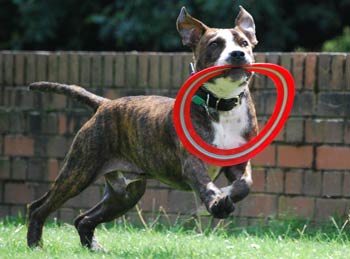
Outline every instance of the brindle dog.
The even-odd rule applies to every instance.
[[[226,218],[235,208],[234,204],[246,196],[252,183],[250,163],[246,162],[235,166],[221,168],[209,165],[189,153],[179,141],[173,125],[173,113],[174,99],[160,96],[141,96],[127,97],[111,100],[97,96],[77,86],[45,82],[30,84],[30,89],[65,94],[94,109],[95,113],[77,133],[67,154],[59,175],[48,192],[44,196],[30,204],[27,240],[29,247],[35,247],[41,245],[43,225],[48,216],[63,205],[67,200],[79,194],[99,177],[103,176],[105,180],[105,192],[101,201],[92,208],[76,218],[74,224],[79,234],[82,245],[95,250],[101,248],[94,238],[94,230],[98,224],[110,221],[124,214],[138,202],[145,192],[147,179],[157,179],[173,187],[185,190],[193,190],[197,193],[209,212],[216,218]],[[204,86],[208,98],[214,98],[216,103],[235,100],[236,96],[240,96],[240,100],[230,109],[222,110],[204,105],[191,104],[191,116],[194,127],[203,140],[220,148],[237,147],[252,139],[257,133],[257,124],[254,106],[247,86],[252,75],[241,69],[236,69]],[[211,66],[228,64],[241,65],[253,62],[252,49],[257,42],[255,35],[255,26],[252,16],[242,8],[237,18],[233,29],[218,29],[210,28],[198,20],[191,17],[183,7],[177,20],[177,27],[184,44],[193,49],[195,68],[198,71]],[[220,189],[213,182],[219,173],[224,173],[231,183],[228,187]]]

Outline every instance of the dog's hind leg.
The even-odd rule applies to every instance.
[[[80,215],[76,219],[74,224],[79,234],[82,245],[94,250],[101,250],[102,248],[97,242],[94,236],[94,231],[97,225],[101,223],[108,222],[124,214],[129,210],[134,207],[143,195],[146,188],[146,180],[137,174],[127,173],[124,175],[120,172],[114,172],[106,175],[105,177],[106,181],[105,188],[105,192],[102,200],[91,209]]]
[[[29,205],[29,214],[27,238],[28,246],[33,247],[41,245],[42,230],[45,221],[48,216],[62,205],[69,199],[77,195],[87,187],[97,178],[99,170],[107,159],[108,149],[108,145],[103,141],[99,141],[100,137],[98,132],[88,125],[85,125],[79,132],[74,140],[72,145],[67,155],[64,163],[59,175],[49,191],[41,198]]]

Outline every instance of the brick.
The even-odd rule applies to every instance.
[[[50,137],[48,140],[46,147],[47,155],[48,157],[57,158],[63,158],[66,154],[68,150],[69,146],[69,144],[66,138],[60,136],[56,136],[54,137]]]
[[[49,159],[47,162],[47,167],[48,173],[47,180],[52,181],[53,181],[57,178],[59,171],[59,163],[57,159]]]
[[[150,87],[154,89],[155,88],[159,88],[160,86],[160,59],[159,55],[155,54],[151,54],[149,57],[150,61],[149,61],[150,66],[149,83]]]
[[[43,116],[43,120],[42,127],[41,131],[46,134],[55,134],[57,133],[58,125],[58,118],[56,113],[48,113]]]
[[[316,81],[316,72],[317,56],[316,54],[308,53],[305,58],[305,72],[304,77],[305,75],[304,81],[304,85],[305,89],[309,90],[313,90],[315,89]]]
[[[3,53],[0,53],[0,86],[4,85],[3,84],[4,75],[3,72],[4,64],[3,60],[4,62],[4,57]]]
[[[327,220],[331,217],[333,217],[340,218],[347,217],[349,213],[349,200],[343,199],[317,199],[316,202],[316,214],[315,216],[317,220]]]
[[[192,54],[190,54],[184,53],[182,56],[182,70],[183,80],[181,81],[185,82],[188,79],[190,75],[189,66],[192,61],[193,63],[193,58]]]
[[[348,101],[350,98],[350,93],[345,92],[334,92],[330,93],[324,92],[323,93],[319,93],[318,97],[317,108],[317,115],[324,116],[334,116],[338,117],[343,116],[347,117],[350,113],[350,102]]]
[[[183,84],[182,77],[183,77],[182,72],[182,56],[180,55],[174,55],[172,59],[172,72],[171,70],[172,78],[172,85],[171,83],[172,88],[177,89],[179,89],[182,85]]]
[[[303,175],[302,171],[290,171],[285,173],[285,193],[288,194],[298,194],[302,193],[303,185]]]
[[[102,78],[101,79],[103,87],[113,87],[114,65],[114,58],[112,53],[104,53],[101,55],[102,61],[101,61]]]
[[[0,205],[0,219],[2,219],[8,217],[10,209],[10,206],[8,205]]]
[[[10,177],[10,162],[8,158],[0,158],[0,179],[9,179]]]
[[[80,80],[80,84],[85,87],[90,87],[91,85],[91,55],[84,53],[85,54],[81,54],[79,58],[80,62],[80,77],[79,75]]]
[[[285,141],[286,137],[286,129],[284,126],[277,135],[274,140],[273,143],[280,142],[281,142]]]
[[[48,57],[48,80],[54,82],[60,81],[58,77],[58,68],[58,54],[53,53],[49,53],[51,54]]]
[[[26,84],[29,84],[34,82],[37,81],[36,74],[37,69],[36,62],[36,55],[35,55],[32,53],[28,53],[25,55],[26,65],[25,75],[25,80]]]
[[[26,206],[22,205],[23,206],[19,206],[13,205],[14,206],[10,206],[10,210],[9,215],[11,217],[23,218],[26,214]]]
[[[259,194],[252,194],[247,197],[240,205],[240,216],[247,217],[266,217],[275,216],[277,213],[277,196],[273,195]]]
[[[266,184],[266,188],[267,192],[278,193],[282,193],[283,191],[284,175],[283,171],[279,170],[269,170],[267,171]]]
[[[48,77],[48,54],[44,52],[40,52],[38,53],[36,58],[37,68],[36,73],[37,71],[36,79],[39,81],[47,81]]]
[[[257,115],[258,115],[259,121],[261,118],[261,116],[265,115],[265,101],[264,96],[265,98],[265,94],[263,91],[255,90],[251,92],[252,98],[254,102],[255,107]]]
[[[348,54],[346,58],[345,71],[344,70],[345,78],[345,89],[350,90],[350,55]]]
[[[174,190],[169,190],[168,195],[168,206],[166,207],[166,211],[168,212],[181,213],[185,213],[189,214],[195,212],[197,208],[197,204],[195,195],[193,192],[189,192]]]
[[[270,145],[267,147],[260,153],[252,159],[252,163],[255,165],[268,166],[274,166],[276,163],[276,149],[275,145]]]
[[[310,92],[299,92],[301,93],[296,93],[293,106],[291,113],[292,116],[303,116],[314,115],[315,111],[316,99],[314,94]]]
[[[50,112],[54,110],[56,110],[65,109],[67,105],[67,97],[63,95],[54,94],[50,94],[44,93],[46,94],[42,95],[42,109],[43,109]]]
[[[318,63],[318,85],[319,89],[324,90],[328,90],[330,89],[331,65],[331,57],[333,57],[329,54],[319,54]]]
[[[50,185],[46,183],[32,182],[27,182],[27,184],[26,184],[30,190],[32,194],[33,198],[32,197],[31,201],[34,200],[41,198],[49,189]]]
[[[293,74],[296,89],[302,89],[303,87],[304,68],[305,56],[305,54],[300,53],[297,53],[293,54],[293,65],[292,76]]]
[[[9,132],[12,133],[24,133],[27,128],[26,123],[26,122],[28,119],[28,117],[25,117],[25,113],[23,112],[12,112],[10,116],[9,117]]]
[[[21,89],[16,89],[15,94],[16,94],[16,98],[15,103],[17,109],[27,110],[32,109],[35,107],[34,104],[34,96],[33,92],[30,92],[26,90],[28,89],[19,88]]]
[[[139,76],[138,82],[138,86],[144,88],[148,87],[149,84],[148,79],[149,81],[148,75],[149,77],[148,71],[150,67],[149,66],[149,56],[147,53],[143,53],[138,55],[138,78]]]
[[[24,180],[26,179],[27,165],[27,161],[23,159],[16,159],[12,160],[12,169],[11,178],[15,180]]]
[[[323,176],[323,181],[322,192],[323,196],[332,197],[337,196],[341,196],[342,194],[342,182],[343,174],[338,172],[325,172]]]
[[[38,112],[34,111],[28,114],[28,129],[31,134],[40,134],[42,130],[42,119],[43,115]]]
[[[59,52],[58,55],[58,79],[60,83],[68,83],[68,77],[69,63],[68,56],[67,52]]]
[[[5,137],[5,142],[4,140],[5,146],[5,152],[4,150],[5,155],[20,156],[33,156],[34,154],[34,140],[31,138],[23,136],[17,135],[18,136],[11,135],[9,135]]]
[[[140,208],[144,211],[150,211],[154,212],[159,210],[159,207],[167,208],[168,206],[168,195],[169,191],[167,190],[163,190],[147,189],[146,192],[142,198],[139,203]]]
[[[67,131],[67,119],[65,114],[59,114],[58,117],[58,133],[61,135],[65,134]]]
[[[277,147],[278,165],[283,167],[304,168],[309,168],[312,166],[313,158],[313,147],[311,146],[290,146],[280,145]]]
[[[3,154],[3,138],[0,134],[0,156],[4,155]]]
[[[263,192],[265,191],[266,181],[265,170],[259,169],[254,169],[252,175],[253,181],[252,188],[252,192]]]
[[[171,75],[172,75],[171,71],[172,55],[170,54],[162,54],[160,57],[160,87],[163,89],[169,89],[171,85]]]
[[[350,175],[349,173],[345,173],[344,175],[343,182],[343,189],[342,187],[343,192],[343,196],[346,197],[350,197]]]
[[[14,57],[12,53],[11,52],[7,52],[7,53],[3,55],[4,61],[4,84],[8,86],[12,86],[14,83]]]
[[[261,89],[265,88],[266,83],[267,79],[266,77],[259,74],[256,74],[254,75],[253,88],[257,89]],[[255,54],[255,62],[258,63],[265,63],[266,61],[266,55],[262,53],[259,53]]]
[[[266,62],[268,63],[279,64],[280,60],[280,53],[267,53],[266,56]],[[266,87],[266,88],[270,89],[271,88],[275,90],[276,89],[275,85],[272,80],[268,78],[267,80]]]
[[[61,208],[59,211],[59,220],[62,222],[68,223],[72,223],[72,222],[76,216],[76,213],[74,209],[70,208]]]
[[[5,112],[0,111],[0,134],[4,134],[4,133],[8,132],[8,131],[10,127],[9,113],[4,111]]]
[[[137,54],[131,53],[129,53],[125,55],[126,69],[126,86],[132,88],[136,88],[137,84],[138,77],[137,70]]]
[[[304,125],[304,121],[303,119],[295,118],[289,118],[286,124],[286,140],[287,142],[302,143],[303,141]]]
[[[303,194],[308,195],[318,196],[321,194],[322,180],[322,176],[320,172],[308,172],[304,174],[304,179]]]
[[[104,97],[112,100],[116,99],[120,97],[118,93],[115,89],[111,89],[103,88],[103,95]]]
[[[5,202],[9,204],[26,204],[30,202],[34,199],[33,194],[28,185],[24,183],[6,183],[5,186],[4,194],[5,198]]]
[[[15,59],[15,72],[14,81],[15,85],[20,86],[24,85],[24,63],[25,57],[23,53],[16,53],[14,57]]]
[[[68,54],[69,64],[68,76],[68,80],[70,84],[79,84],[79,71],[80,67],[79,60],[79,55],[77,52],[73,52]]]
[[[344,69],[346,57],[346,55],[338,54],[333,56],[332,55],[331,68],[331,83],[330,88],[336,90],[340,90],[344,88]]]
[[[316,165],[318,169],[332,169],[345,170],[349,170],[350,166],[350,147],[325,146],[321,146],[317,148],[317,158]]]
[[[264,92],[263,95],[263,99],[265,103],[264,108],[264,114],[269,115],[271,115],[273,112],[275,108],[277,97],[277,95],[275,91],[273,92]]]
[[[101,199],[102,197],[101,192],[101,188],[97,186],[90,186],[78,195],[65,203],[64,207],[79,208],[90,208],[97,204]]]
[[[47,171],[46,161],[42,159],[40,159],[34,158],[36,159],[31,159],[28,161],[27,178],[32,181],[42,181],[46,179]]]
[[[317,119],[315,120],[306,120],[305,127],[305,141],[308,143],[343,143],[343,129],[344,121],[340,119],[335,119],[331,120],[327,119]]]
[[[117,86],[124,86],[125,84],[125,58],[124,54],[117,53],[115,56],[115,76],[114,81],[115,79],[114,85]]]
[[[101,87],[102,81],[102,56],[99,54],[92,54],[91,60],[92,64],[91,69],[92,67],[91,74],[92,72],[91,76],[92,86],[95,87]]]
[[[281,53],[280,60],[280,65],[287,69],[287,70],[291,71],[292,69],[292,62],[293,54],[289,53]]]
[[[279,198],[279,215],[283,217],[284,216],[296,216],[298,217],[312,219],[314,215],[315,207],[315,202],[314,198],[308,197],[287,197],[283,196]]]
[[[345,128],[344,137],[344,141],[346,144],[350,144],[350,120],[349,120],[345,122]],[[0,128],[1,130],[1,126]]]

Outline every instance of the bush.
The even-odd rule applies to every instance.
[[[345,27],[343,30],[343,34],[334,38],[334,39],[329,40],[324,43],[322,49],[323,51],[332,52],[350,52],[350,27]]]

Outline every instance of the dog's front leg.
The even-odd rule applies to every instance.
[[[228,217],[230,213],[234,211],[235,207],[229,195],[226,194],[219,189],[211,180],[208,174],[208,166],[199,159],[193,156],[187,156],[183,161],[183,174],[189,183],[189,184],[198,194],[200,198],[205,205],[208,211],[216,218],[224,218]]]
[[[236,203],[244,198],[249,194],[252,183],[252,173],[250,161],[237,165],[228,167],[223,167],[221,172],[223,172],[231,184],[231,185],[220,189],[230,197],[232,201]]]

